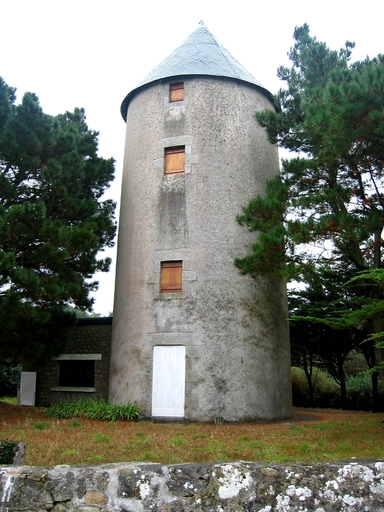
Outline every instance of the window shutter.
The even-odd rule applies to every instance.
[[[172,102],[183,101],[184,97],[184,83],[178,83],[174,84],[170,84],[170,102]]]
[[[181,147],[178,147],[165,149],[165,174],[171,174],[184,173],[185,157],[185,146]]]
[[[165,293],[180,292],[182,291],[182,261],[171,261],[167,262],[161,262],[161,292]]]

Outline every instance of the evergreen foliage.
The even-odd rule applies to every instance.
[[[346,408],[352,410],[363,410],[367,411],[371,410],[382,411],[384,410],[384,396],[383,389],[380,382],[378,388],[378,399],[374,396],[373,391],[371,377],[365,374],[359,374],[355,376],[347,376],[346,381],[347,393]]]
[[[278,75],[287,85],[274,96],[276,110],[267,110],[256,114],[257,121],[266,129],[269,140],[295,153],[294,158],[282,162],[281,176],[268,183],[265,195],[255,199],[246,207],[239,221],[260,234],[251,254],[234,262],[242,272],[260,275],[276,276],[303,282],[316,293],[320,290],[323,297],[318,305],[304,313],[304,321],[321,324],[334,331],[338,331],[341,339],[349,330],[366,331],[375,342],[382,341],[384,300],[383,286],[376,281],[383,268],[384,188],[384,56],[353,63],[350,59],[354,44],[349,42],[339,51],[333,51],[310,35],[309,28],[306,24],[294,30],[295,43],[288,54],[293,66],[278,68]],[[330,275],[337,288],[336,293],[328,294]],[[376,350],[372,359],[383,360],[382,353]],[[329,332],[320,338],[322,344],[330,336]]]
[[[346,290],[342,300],[339,288],[343,286],[344,276],[338,273],[334,274],[328,267],[323,267],[307,282],[308,286],[303,290],[292,291],[289,295],[291,350],[293,364],[303,369],[307,378],[312,405],[315,406],[314,390],[312,385],[315,369],[320,368],[325,369],[340,387],[340,394],[341,406],[345,409],[347,395],[344,365],[351,351],[359,348],[366,335],[366,331],[362,329],[358,330],[346,326],[342,329],[334,328],[333,319],[338,310],[344,311],[349,298]]]
[[[8,360],[0,361],[0,397],[16,397],[18,385],[20,381],[20,377],[22,369],[21,365],[12,365]]]
[[[308,407],[339,408],[342,406],[340,388],[330,376],[319,368],[315,368],[312,376],[313,382],[313,395],[312,397],[307,378],[302,368],[292,366],[292,381],[293,405],[299,407]],[[373,395],[372,383],[370,376],[361,373],[354,376],[346,376],[346,396],[344,408],[350,410],[370,411],[376,407],[377,411],[384,411],[384,394],[380,382],[378,392],[379,401]]]
[[[0,464],[7,465],[13,464],[13,462],[15,454],[15,450],[17,446],[17,442],[11,441],[7,439],[3,440],[0,440]]]
[[[340,390],[334,380],[330,377],[328,373],[318,368],[315,368],[312,377],[312,391],[310,388],[308,380],[302,368],[293,365],[291,369],[292,381],[292,393],[293,405],[297,407],[314,407],[331,408],[339,405],[339,398]]]
[[[65,306],[75,306],[83,310],[91,309],[93,303],[88,293],[97,288],[97,282],[91,280],[95,272],[109,270],[110,258],[97,258],[99,251],[112,246],[116,228],[114,218],[115,202],[101,199],[114,176],[114,161],[98,157],[97,132],[90,130],[86,124],[84,110],[80,109],[53,117],[44,113],[35,94],[26,93],[19,105],[15,105],[15,91],[0,78],[0,321],[2,341],[0,348],[0,358],[6,357],[14,362],[29,363],[44,356],[50,356],[60,351],[64,343],[62,328],[74,321],[74,316]]]

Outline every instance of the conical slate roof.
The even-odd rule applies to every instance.
[[[142,82],[126,96],[121,106],[121,112],[125,121],[126,119],[128,105],[133,96],[142,88],[149,84],[153,83],[166,78],[191,76],[210,76],[223,77],[243,81],[263,89],[269,96],[270,94],[263,87],[217,40],[209,31],[205,26],[203,22],[200,22],[199,27],[177,48],[153,70],[152,70]]]

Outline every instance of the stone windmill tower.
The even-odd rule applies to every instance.
[[[255,194],[264,192],[265,182],[279,172],[277,147],[268,142],[264,130],[255,122],[254,111],[272,107],[270,95],[230,54],[200,22],[199,27],[134,89],[124,99],[121,110],[127,125],[118,246],[116,287],[113,325],[111,375],[109,396],[112,403],[136,402],[146,416],[182,418],[205,421],[218,417],[231,421],[290,417],[291,413],[290,361],[285,287],[283,283],[240,275],[233,262],[248,251],[256,235],[237,225],[236,216]]]

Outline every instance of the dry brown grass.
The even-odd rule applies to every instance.
[[[280,422],[230,423],[219,425],[207,423],[154,423],[150,421],[109,423],[89,420],[52,420],[45,417],[42,409],[21,407],[0,402],[0,438],[28,442],[26,465],[93,464],[116,462],[147,461],[163,463],[206,462],[238,460],[259,461],[334,461],[352,457],[363,458],[384,458],[383,414],[361,412],[295,408],[293,419]]]

